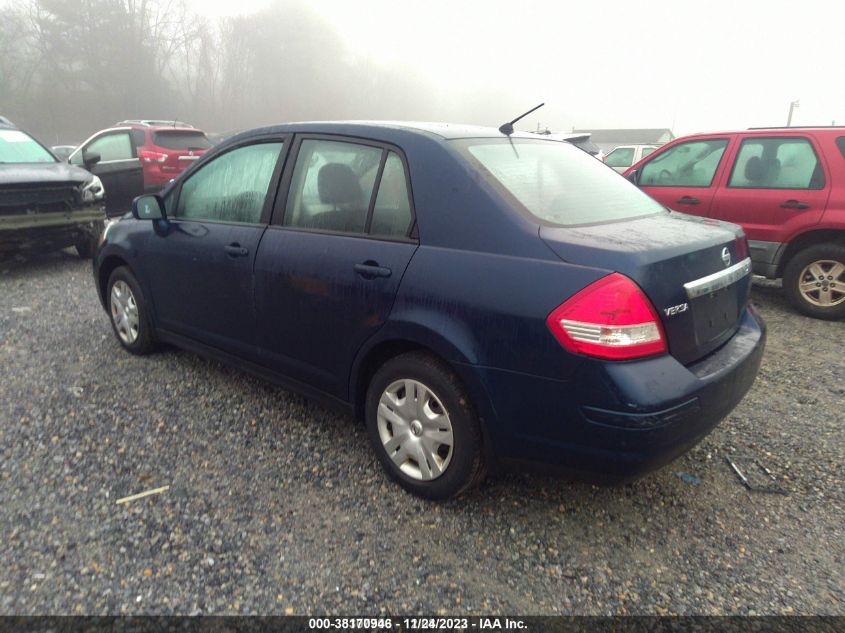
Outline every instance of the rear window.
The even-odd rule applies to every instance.
[[[836,141],[838,147],[844,158],[845,156],[845,137],[839,137]]]
[[[36,141],[25,133],[18,130],[0,129],[0,164],[7,163],[53,163],[57,161],[53,155]]]
[[[662,206],[631,183],[587,154],[565,142],[519,139],[466,139],[455,142],[464,156],[478,169],[481,174],[507,197],[544,223],[565,226],[622,220],[663,212]]]
[[[582,140],[572,140],[568,141],[580,149],[592,155],[595,155],[599,153],[600,149],[594,142],[589,139]]]
[[[205,150],[213,147],[203,132],[170,131],[157,131],[152,133],[153,143],[156,145],[167,149],[188,151],[189,150]]]

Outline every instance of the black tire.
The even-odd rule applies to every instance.
[[[143,355],[154,351],[157,346],[151,325],[149,310],[139,285],[134,275],[128,267],[122,266],[115,269],[111,274],[107,285],[106,302],[107,309],[112,326],[119,343],[128,351],[137,355]],[[112,295],[114,287],[117,283],[122,283],[129,287],[137,312],[137,329],[131,328],[132,332],[125,337],[121,335],[120,325],[116,322],[115,307],[112,301]],[[128,332],[124,328],[124,333]]]
[[[823,279],[815,279],[809,267],[816,263],[817,270],[825,273],[834,272],[833,267],[837,265],[845,266],[845,245],[829,243],[815,245],[798,252],[788,263],[783,273],[783,286],[790,303],[800,312],[811,317],[829,320],[845,319],[845,272],[841,272],[836,278],[830,279],[831,275],[822,274]],[[800,284],[816,281],[819,292],[810,291],[807,295],[801,291]],[[829,289],[831,305],[818,305],[823,289]]]
[[[95,222],[88,231],[76,241],[75,248],[80,258],[85,259],[89,259],[93,258],[97,248],[100,235],[104,228],[104,222]]]
[[[365,421],[370,441],[380,462],[390,476],[408,491],[425,498],[440,500],[456,497],[482,480],[485,474],[482,445],[482,437],[478,418],[466,391],[451,368],[439,359],[422,352],[410,352],[387,361],[372,377],[367,391],[365,407]],[[445,446],[441,444],[432,453],[438,461],[434,466],[422,465],[410,455],[406,447],[424,443],[423,437],[436,444],[429,433],[439,433],[444,429],[427,428],[419,430],[419,441],[415,437],[410,444],[403,443],[393,454],[406,461],[403,468],[420,471],[413,477],[390,457],[382,437],[382,431],[388,438],[397,436],[399,427],[385,421],[381,431],[379,421],[379,403],[387,388],[404,380],[414,380],[433,395],[429,409],[447,416],[451,428],[451,448],[444,451]],[[409,426],[402,436],[411,438],[413,429]],[[409,397],[402,386],[397,393],[404,394],[402,401]],[[434,470],[445,464],[441,473],[434,476]]]

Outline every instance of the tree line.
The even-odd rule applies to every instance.
[[[432,92],[426,83],[405,70],[378,65],[349,51],[332,25],[299,0],[279,0],[259,12],[242,16],[212,19],[193,11],[185,0],[25,0],[0,8],[0,113],[50,144],[79,142],[95,131],[127,118],[156,118],[188,121],[208,131],[225,132],[284,121],[355,118],[431,118]]]

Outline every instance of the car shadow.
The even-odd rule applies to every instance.
[[[0,275],[7,276],[13,276],[18,273],[32,273],[47,272],[51,269],[69,262],[78,263],[82,261],[72,247],[56,251],[44,252],[31,252],[24,254],[17,254],[5,256],[0,255]]]

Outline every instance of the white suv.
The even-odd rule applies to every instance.
[[[628,168],[653,152],[659,146],[653,145],[648,145],[639,144],[635,145],[624,145],[614,148],[606,157],[604,162],[618,172],[622,173]]]

